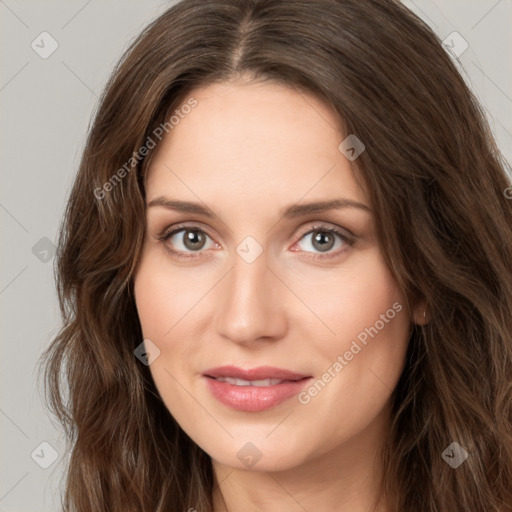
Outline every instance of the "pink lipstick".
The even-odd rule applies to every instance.
[[[204,371],[203,376],[210,391],[216,399],[225,405],[240,411],[253,412],[263,411],[274,407],[299,393],[312,376],[306,375],[275,367],[265,366],[249,369],[244,369],[233,366],[223,366]]]

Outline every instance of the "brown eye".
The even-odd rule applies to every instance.
[[[202,231],[198,230],[184,230],[183,232],[182,239],[184,246],[188,249],[192,251],[196,251],[202,249],[206,242],[206,236]]]

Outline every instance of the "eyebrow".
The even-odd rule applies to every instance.
[[[350,208],[356,208],[368,212],[372,211],[367,205],[350,199],[343,198],[331,199],[333,200],[295,204],[285,207],[280,211],[280,215],[285,218],[294,218],[314,213],[320,213],[335,209]],[[199,214],[209,218],[217,217],[213,211],[205,205],[200,203],[194,202],[174,200],[161,196],[151,200],[148,204],[148,208],[158,206],[181,212]]]

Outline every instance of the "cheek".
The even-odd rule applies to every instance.
[[[160,351],[159,357],[151,363],[150,370],[154,383],[168,410],[178,417],[182,426],[187,424],[187,408],[190,404],[190,398],[179,384],[186,382],[182,373],[183,368],[188,368],[190,361],[190,352],[196,350],[192,332],[187,338],[188,330],[183,328],[187,320],[187,313],[198,299],[196,287],[178,270],[172,271],[172,267],[161,255],[148,251],[142,257],[134,279],[134,290],[136,307],[144,339],[149,339],[156,344]]]
[[[208,290],[208,276],[204,271],[196,268],[191,271],[177,267],[168,261],[165,254],[153,250],[148,250],[143,255],[134,280],[134,290],[136,306],[144,337],[164,341],[172,338],[172,331],[189,313],[205,294]]]
[[[337,426],[343,424],[354,432],[365,427],[385,405],[397,383],[403,367],[410,331],[410,320],[405,303],[405,297],[396,284],[377,250],[372,249],[331,276],[318,282],[308,295],[308,303],[312,310],[318,311],[321,318],[331,331],[321,337],[312,337],[315,341],[310,348],[311,356],[320,372],[313,386],[307,388],[300,401],[312,415],[324,419],[325,423],[335,429],[332,434],[335,439]]]
[[[367,258],[363,263],[364,268],[359,268],[359,277],[354,279],[354,284],[344,298],[349,302],[337,324],[337,330],[340,334],[339,352],[344,354],[356,372],[356,367],[360,367],[358,378],[361,386],[377,390],[381,386],[381,390],[386,393],[395,385],[401,371],[409,337],[410,321],[405,304],[405,295],[401,292],[381,256],[380,251],[374,250],[368,253]]]
[[[380,252],[375,246],[349,259],[331,272],[312,271],[297,273],[290,277],[298,296],[306,298],[305,302],[308,307],[324,325],[323,335],[316,338],[317,349],[332,356],[332,350],[340,351],[358,337],[364,341],[369,329],[377,323],[377,329],[387,335],[398,334],[407,330],[409,322],[405,306],[405,297],[398,287],[382,258]],[[300,325],[300,319],[296,317],[296,325]],[[397,309],[401,310],[399,315]]]

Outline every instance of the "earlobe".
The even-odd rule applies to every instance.
[[[426,325],[429,321],[430,320],[427,308],[424,304],[419,304],[416,309],[414,315],[414,320],[415,324],[420,325]]]

